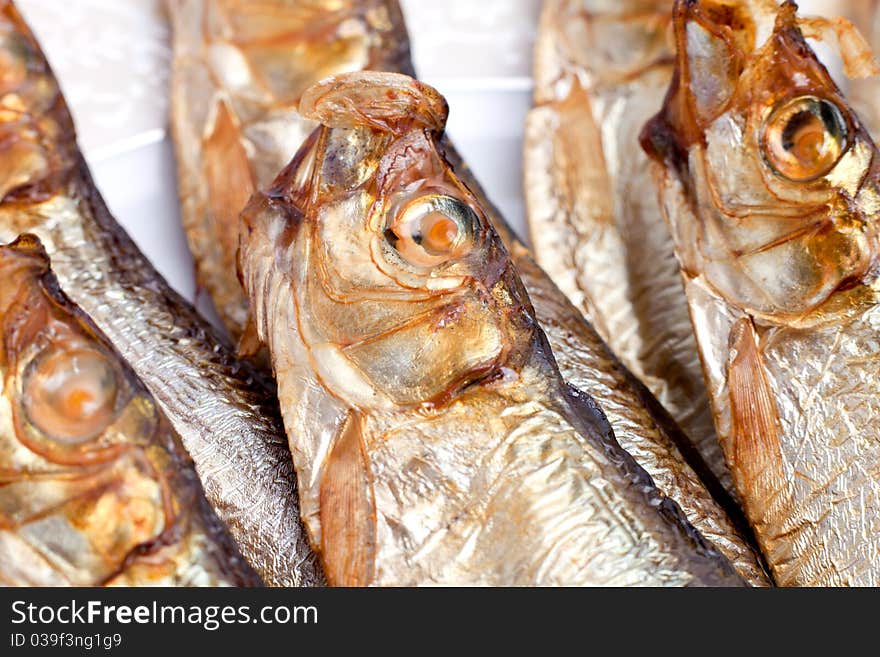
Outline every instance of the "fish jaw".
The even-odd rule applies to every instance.
[[[7,584],[50,585],[253,585],[259,582],[209,509],[192,466],[172,429],[140,382],[84,315],[60,293],[42,246],[36,237],[27,235],[0,249],[0,270],[4,282],[0,294],[0,365],[3,380],[0,419],[0,471],[3,484],[0,505],[0,580]]]

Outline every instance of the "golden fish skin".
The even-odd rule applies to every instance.
[[[652,391],[688,435],[717,478],[731,491],[733,486],[717,438],[672,241],[653,189],[649,163],[637,140],[642,125],[659,109],[673,69],[667,35],[671,17],[671,0],[545,0],[535,50],[535,106],[527,117],[524,152],[524,186],[533,252],[540,266],[585,315],[621,362]]]
[[[720,485],[698,454],[694,454],[690,442],[654,397],[613,355],[593,327],[540,267],[489,200],[448,139],[442,139],[446,157],[473,194],[507,247],[534,308],[536,318],[546,335],[563,378],[571,385],[595,399],[607,417],[619,444],[646,470],[662,493],[676,501],[690,523],[722,553],[753,586],[766,586],[770,584],[741,511]]]
[[[168,286],[109,213],[76,146],[74,126],[54,77],[37,43],[11,1],[0,1],[0,53],[4,70],[0,86],[0,239],[7,243],[23,233],[35,233],[48,251],[61,288],[86,312],[143,381],[194,460],[208,500],[236,540],[244,556],[268,585],[314,584],[324,581],[300,523],[294,475],[272,387],[249,366],[234,359],[231,349],[196,311]]]
[[[365,72],[332,77],[307,90],[299,106],[302,114],[322,124],[268,191],[256,194],[242,214],[239,266],[260,336],[269,347],[300,485],[303,518],[332,585],[478,584],[491,585],[743,585],[728,561],[712,549],[615,441],[611,429],[592,400],[564,384],[507,253],[476,200],[440,154],[438,141],[446,120],[446,103],[434,90],[400,74]]]
[[[528,250],[519,240],[487,197],[449,141],[444,139],[446,158],[476,198],[507,248],[530,298],[538,322],[547,337],[560,372],[567,383],[591,396],[604,412],[619,444],[650,476],[662,493],[677,503],[691,524],[724,555],[753,586],[767,586],[771,584],[757,551],[750,529],[736,502],[732,500],[678,426],[656,399],[617,359],[591,325],[538,265]]]
[[[541,327],[546,334],[562,376],[572,386],[586,393],[596,400],[614,431],[617,441],[651,477],[657,487],[677,503],[690,523],[732,563],[737,570],[752,586],[767,586],[771,584],[753,542],[751,532],[736,503],[707,468],[681,430],[653,396],[616,358],[598,335],[566,298],[549,281],[522,245],[513,246],[512,257],[529,294]]]
[[[539,268],[533,267],[522,275],[530,293],[541,292],[535,299],[537,316],[546,329],[565,377],[595,397],[605,409],[621,443],[634,454],[666,494],[678,502],[690,521],[726,555],[753,584],[766,584],[766,579],[750,547],[678,452],[667,431],[643,409],[644,400],[633,392],[633,384],[615,369],[595,371],[588,363],[606,365],[611,359],[596,352],[601,341]],[[175,36],[175,70],[174,123],[182,190],[195,185],[184,194],[184,214],[206,219],[208,215],[191,212],[197,198],[203,207],[208,187],[203,176],[186,174],[203,171],[209,160],[214,161],[218,170],[229,171],[229,154],[221,150],[214,154],[204,147],[205,125],[204,102],[198,102],[199,95],[219,100],[237,97],[235,87],[223,83],[229,76],[206,76],[205,23],[199,19],[208,11],[216,8],[217,2],[176,1],[171,4]],[[248,166],[231,166],[233,170],[258,171],[261,186],[281,169],[315,123],[299,116],[294,101],[254,113],[258,117],[283,113],[285,131],[280,131],[281,122],[273,123],[273,140],[258,140],[261,147],[233,151],[248,154]],[[386,58],[382,65],[386,70],[410,72],[406,31],[395,2],[376,4],[393,17],[385,37],[389,45],[379,50]],[[265,78],[272,70],[271,61],[248,56],[243,54],[253,79]],[[307,75],[299,74],[293,56],[284,60],[289,80],[282,83],[289,89],[299,89]],[[245,5],[223,4],[223,15],[239,24],[246,23]],[[191,230],[190,237],[195,252],[218,244],[216,236],[195,239]],[[245,307],[238,280],[230,280],[225,289],[232,290],[236,307]],[[260,4],[261,10],[279,11],[293,5],[282,0],[269,0]],[[187,77],[210,78],[209,86],[186,82]],[[235,270],[234,265],[219,267],[225,277]],[[503,219],[496,214],[491,218],[496,227],[503,226]],[[254,96],[241,96],[236,107]],[[477,191],[478,185],[468,177],[470,187]],[[287,95],[298,101],[299,91]],[[563,330],[554,330],[559,323],[566,324]],[[324,14],[317,10],[310,20]],[[546,299],[547,311],[543,312],[542,300]],[[195,124],[190,116],[202,116]],[[224,252],[235,253],[235,245]],[[352,9],[343,2],[345,13]],[[483,208],[490,205],[482,198]]]
[[[793,2],[770,14],[746,3],[678,1],[674,12],[678,68],[663,110],[645,129],[642,143],[658,162],[657,175],[683,273],[697,340],[705,364],[718,431],[739,494],[777,585],[880,585],[880,557],[877,552],[880,449],[875,438],[878,426],[877,271],[878,160],[876,146],[801,34]]]
[[[61,293],[41,244],[30,235],[0,249],[0,482],[0,585],[52,586],[139,585],[190,586],[259,585],[259,579],[245,562],[208,505],[192,465],[170,425],[140,381],[86,316]]]
[[[239,339],[246,327],[247,305],[236,272],[237,229],[238,215],[254,191],[269,184],[316,126],[298,114],[296,108],[303,90],[330,74],[363,69],[409,72],[408,43],[399,6],[392,0],[319,0],[315,1],[263,0],[166,0],[173,23],[174,58],[172,84],[172,123],[177,155],[183,223],[197,267],[197,282],[210,293],[221,319],[234,339]]]

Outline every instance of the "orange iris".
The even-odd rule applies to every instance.
[[[64,349],[56,348],[37,358],[26,370],[23,385],[23,401],[28,416],[34,426],[49,436],[62,441],[75,443],[88,440],[103,432],[115,418],[118,389],[116,369],[106,354],[98,350],[87,348]]]
[[[451,251],[459,235],[459,227],[454,220],[438,212],[432,212],[422,217],[421,226],[422,246],[430,253],[440,255]]]
[[[394,248],[408,263],[421,267],[431,267],[461,256],[468,250],[478,223],[475,213],[465,202],[455,197],[441,194],[428,194],[416,198],[408,203],[394,218],[389,227]]]

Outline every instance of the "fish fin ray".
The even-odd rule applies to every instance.
[[[225,101],[220,101],[216,109],[216,113],[210,132],[204,139],[203,156],[205,179],[210,192],[208,196],[211,216],[214,223],[212,234],[217,237],[225,265],[234,271],[238,242],[238,219],[240,211],[245,207],[256,189],[256,184],[245,147],[242,142],[241,130],[237,119]]]
[[[327,458],[320,486],[321,550],[328,582],[336,586],[367,586],[373,581],[376,546],[376,512],[371,477],[363,437],[363,421],[360,413],[352,412],[345,421],[332,451]]]
[[[730,448],[728,452],[729,465],[738,490],[753,521],[764,519],[767,510],[768,502],[772,501],[784,483],[784,469],[780,444],[781,430],[778,411],[763,362],[754,326],[749,318],[740,318],[731,331],[731,356],[728,365],[728,381],[731,415]]]
[[[260,338],[254,317],[253,312],[249,310],[247,316],[241,336],[239,338],[237,346],[237,354],[240,359],[247,359],[256,357],[260,353],[264,346],[264,344]]]

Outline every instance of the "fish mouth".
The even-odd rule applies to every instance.
[[[675,0],[672,19],[675,50],[673,77],[661,110],[644,127],[640,136],[640,144],[651,158],[662,163],[675,165],[677,169],[685,168],[689,147],[705,143],[704,127],[726,109],[730,102],[748,56],[754,51],[757,20],[747,3],[734,3],[727,0]],[[694,94],[694,87],[703,92]]]
[[[299,105],[300,115],[331,128],[370,127],[378,131],[401,135],[417,126],[433,132],[443,132],[448,115],[448,106],[445,99],[435,89],[404,74],[369,71],[357,71],[331,77],[317,83],[304,92]]]
[[[319,125],[298,150],[292,161],[280,172],[268,189],[255,196],[263,196],[271,205],[286,206],[297,210],[289,213],[292,223],[297,225],[316,216],[315,206],[326,203],[364,184],[365,179],[331,181],[330,188],[321,177],[327,170],[336,175],[343,167],[335,167],[331,161],[337,154],[333,150],[331,133],[335,130],[367,129],[380,138],[363,146],[360,163],[370,160],[381,161],[390,143],[409,134],[420,132],[439,136],[445,128],[448,111],[447,102],[435,89],[403,74],[368,71],[358,71],[329,77],[311,86],[303,93],[298,110],[302,117],[316,121]],[[257,213],[246,210],[242,215],[242,229],[249,231],[253,229]],[[375,191],[377,196],[385,195],[381,189]]]

